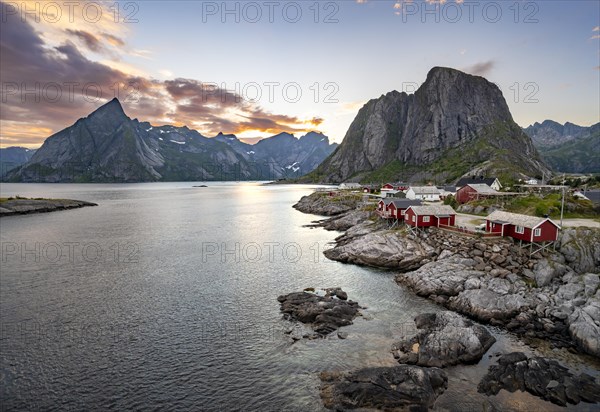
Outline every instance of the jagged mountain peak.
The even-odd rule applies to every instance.
[[[113,116],[120,116],[128,118],[119,100],[115,97],[108,102],[101,106],[90,114],[88,117],[89,118],[100,116],[106,116],[107,114]]]

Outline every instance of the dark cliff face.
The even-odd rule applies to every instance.
[[[265,140],[254,146],[243,143],[232,135],[220,135],[212,139],[186,127],[162,126],[154,127],[149,123],[128,118],[119,101],[114,99],[87,116],[78,120],[75,124],[49,137],[29,161],[17,169],[10,171],[4,178],[9,181],[36,182],[139,182],[163,180],[175,181],[180,180],[269,180],[287,177],[297,177],[311,171],[334,150],[334,146],[329,144],[325,136],[325,143],[314,141],[307,145],[290,135],[282,134]]]
[[[409,179],[436,176],[441,180],[449,181],[472,171],[509,172],[495,168],[508,169],[511,164],[514,171],[536,175],[547,170],[529,139],[515,123],[499,88],[485,79],[448,68],[434,68],[429,73],[425,82],[412,96],[394,91],[370,101],[361,108],[338,149],[310,176],[316,181],[343,181],[352,178],[366,179],[380,177]]]

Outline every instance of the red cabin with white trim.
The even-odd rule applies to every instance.
[[[494,233],[524,241],[537,243],[542,242],[553,242],[557,240],[560,226],[549,218],[543,218],[500,211],[496,211],[486,217],[486,230],[491,233]]]
[[[456,212],[449,205],[433,205],[431,206],[410,206],[405,213],[405,223],[414,227],[427,227],[454,226],[455,224]]]

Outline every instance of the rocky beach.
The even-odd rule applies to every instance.
[[[66,199],[33,199],[11,198],[9,199],[3,199],[0,203],[0,217],[5,216],[42,213],[79,208],[90,206],[97,206],[97,204],[85,201]]]
[[[424,314],[414,319],[419,333],[393,346],[392,352],[399,363],[430,367],[443,367],[460,363],[477,363],[493,342],[483,325],[501,328],[513,334],[532,348],[543,346],[553,350],[566,350],[574,354],[585,354],[600,359],[600,229],[583,228],[563,229],[554,249],[532,253],[530,249],[505,238],[486,239],[431,228],[427,231],[414,233],[401,226],[391,229],[376,216],[363,207],[347,210],[329,205],[322,194],[317,193],[305,197],[293,207],[303,212],[333,216],[313,224],[329,230],[345,231],[335,241],[335,246],[323,252],[327,258],[342,262],[393,270],[396,283],[450,310],[442,315]],[[515,383],[507,386],[506,390],[523,390],[559,405],[582,402],[598,402],[592,394],[599,389],[593,377],[586,376],[579,378],[585,385],[573,384],[575,378],[559,382],[536,365],[557,363],[552,359],[522,359],[514,354],[518,368],[529,370],[525,377],[530,382],[542,379],[550,392],[540,389],[538,384]],[[482,385],[484,393],[492,393],[498,386]],[[579,386],[585,395],[574,393],[573,386]],[[348,381],[348,376],[339,379],[339,385]],[[330,388],[332,377],[328,376],[325,382]],[[417,402],[422,407],[428,402]]]

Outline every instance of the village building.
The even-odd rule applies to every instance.
[[[376,212],[380,217],[388,219],[397,219],[402,220],[404,217],[406,209],[411,206],[419,206],[423,203],[419,200],[402,199],[388,198],[383,198],[378,203]]]
[[[406,194],[404,192],[396,190],[390,190],[384,191],[382,188],[381,192],[381,196],[385,198],[406,198]]]
[[[503,193],[497,191],[486,184],[468,184],[457,190],[456,195],[456,199],[458,203],[462,204],[467,203],[471,201],[484,199],[489,197],[502,196]]]
[[[350,189],[355,190],[363,188],[361,187],[363,186],[359,183],[347,182],[349,183],[342,183],[339,185],[339,189],[347,190]]]
[[[414,200],[432,201],[432,202],[440,200],[440,191],[437,187],[433,186],[411,186],[406,193],[406,198]]]
[[[397,183],[387,183],[382,186],[381,191],[404,191],[408,190],[409,186],[407,183],[395,182]]]
[[[405,220],[406,224],[415,228],[454,226],[455,224],[456,213],[452,207],[447,205],[428,205],[426,206],[409,206],[405,212]]]
[[[456,196],[456,191],[457,193],[456,187],[452,186],[438,186],[438,188],[440,192],[440,200],[444,200],[449,196]]]
[[[379,191],[380,189],[378,186],[374,185],[363,185],[362,188],[363,193],[375,193]]]
[[[507,212],[501,211],[495,211],[486,217],[486,228],[487,232],[494,233],[504,236],[511,237],[518,240],[522,243],[523,241],[535,244],[544,244],[547,242],[554,242],[557,240],[560,226],[548,217],[538,217]]]
[[[456,184],[456,190],[457,190],[467,185],[474,184],[485,184],[497,191],[501,190],[502,186],[500,182],[497,178],[493,177],[489,178],[479,177],[470,177],[465,178],[461,178]]]

